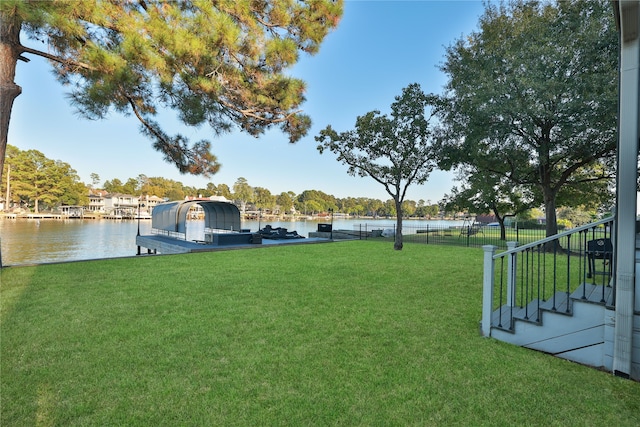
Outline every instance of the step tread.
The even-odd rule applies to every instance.
[[[613,288],[610,286],[595,285],[588,283],[586,283],[571,294],[571,298],[578,300],[594,303],[604,303],[611,304],[613,296]]]
[[[568,296],[566,292],[556,292],[556,294],[542,303],[540,308],[552,312],[557,312],[570,313],[571,309]]]
[[[610,286],[594,285],[586,282],[570,295],[565,292],[557,292],[554,296],[545,301],[541,301],[539,305],[537,299],[533,300],[525,307],[516,306],[512,307],[505,305],[495,310],[492,315],[491,326],[513,333],[515,320],[523,321],[540,325],[542,324],[542,312],[545,311],[566,315],[572,315],[572,301],[579,301],[598,304],[610,304],[614,295]]]

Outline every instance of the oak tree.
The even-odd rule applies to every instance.
[[[45,1],[1,0],[0,5],[0,172],[4,161],[10,117],[14,100],[23,90],[14,81],[17,60],[28,61],[30,55],[44,57],[49,61],[58,80],[70,89],[70,99],[80,115],[90,119],[104,119],[110,111],[134,116],[141,122],[141,132],[153,141],[153,147],[160,152],[183,173],[210,175],[220,168],[207,140],[192,142],[182,135],[169,135],[154,118],[163,109],[175,110],[182,123],[189,126],[209,125],[217,135],[237,127],[256,137],[271,127],[278,126],[294,143],[307,133],[311,119],[300,111],[305,89],[304,81],[289,76],[286,72],[298,60],[300,52],[314,54],[329,31],[337,25],[342,12],[342,0],[188,0],[176,2],[157,0],[112,1],[104,0],[82,1],[51,0]],[[24,44],[20,36],[25,36],[30,42]]]
[[[447,48],[445,61],[441,67],[448,77],[439,115],[447,133],[439,149],[439,166],[444,169],[459,166],[472,166],[480,177],[496,175],[512,183],[514,188],[525,187],[541,196],[546,216],[547,236],[557,233],[556,206],[560,194],[580,190],[590,191],[586,183],[612,179],[611,165],[616,149],[617,99],[617,34],[610,5],[605,1],[563,2],[512,1],[507,4],[488,4],[479,24],[479,30],[458,40]]]
[[[444,198],[443,202],[446,210],[465,211],[476,214],[493,213],[500,227],[500,240],[506,240],[506,231],[505,222],[507,218],[516,216],[526,211],[535,205],[537,200],[536,195],[531,193],[526,187],[517,187],[511,182],[499,175],[484,171],[480,173],[471,166],[467,165],[458,171],[459,186],[455,186]]]
[[[317,148],[321,154],[327,150],[337,155],[337,160],[342,163],[348,165],[348,173],[353,176],[358,175],[363,177],[368,176],[383,185],[386,191],[393,199],[397,221],[395,233],[394,249],[401,250],[403,246],[402,234],[403,205],[407,190],[413,184],[423,184],[427,179],[434,166],[432,151],[433,133],[429,123],[434,114],[432,110],[433,96],[425,94],[416,82],[406,87],[391,106],[390,116],[384,115],[375,110],[357,118],[355,129],[339,133],[329,125],[314,138],[320,143]]]

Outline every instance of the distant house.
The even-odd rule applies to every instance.
[[[119,193],[105,194],[104,201],[104,208],[106,213],[110,215],[131,215],[139,209],[139,197],[132,195]]]
[[[108,193],[103,190],[91,190],[89,194],[89,204],[86,209],[88,212],[97,213],[105,213],[105,197]]]
[[[112,215],[121,215],[132,214],[140,210],[141,213],[150,214],[154,207],[159,204],[166,202],[166,200],[154,195],[137,196],[119,193],[109,193],[103,190],[91,190],[89,194],[89,204],[84,211],[95,213],[102,213]]]
[[[150,196],[149,195],[145,195],[141,196],[139,200],[141,205],[141,212],[145,212],[149,214],[153,211],[154,207],[161,203],[165,203],[167,201],[164,199],[154,195]]]

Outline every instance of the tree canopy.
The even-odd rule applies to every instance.
[[[481,180],[483,175],[500,177],[511,182],[514,188],[526,187],[530,193],[538,195],[545,208],[548,236],[557,232],[556,205],[559,195],[571,193],[574,197],[594,190],[587,183],[611,179],[616,145],[617,101],[617,35],[610,5],[603,1],[546,2],[530,1],[512,1],[505,5],[488,4],[480,22],[480,30],[458,40],[448,48],[442,69],[448,77],[445,93],[440,99],[440,116],[445,132],[439,148],[439,166],[444,169],[467,165],[473,167]]]
[[[7,170],[10,166],[11,182],[11,195],[7,203],[13,202],[22,207],[32,204],[34,208],[34,212],[39,213],[41,206],[48,209],[62,204],[73,205],[88,204],[88,194],[84,185],[80,180],[76,172],[69,164],[49,159],[42,153],[36,150],[22,151],[10,145],[7,151]],[[0,186],[5,192],[6,186]]]
[[[392,103],[390,117],[375,110],[357,118],[354,130],[338,133],[329,125],[314,138],[320,143],[317,148],[322,154],[326,149],[337,155],[337,160],[349,166],[348,171],[349,175],[369,176],[382,185],[395,202],[397,217],[396,235],[394,246],[396,250],[402,250],[402,227],[403,203],[408,187],[413,184],[423,184],[427,179],[435,164],[432,154],[432,140],[433,134],[428,121],[434,116],[430,108],[434,98],[423,93],[419,84],[415,83],[403,89],[402,94]]]
[[[207,140],[192,142],[182,135],[168,135],[154,118],[162,108],[175,110],[183,124],[190,126],[209,125],[217,136],[237,126],[255,137],[277,125],[294,143],[307,133],[311,119],[300,111],[305,89],[303,80],[288,76],[285,71],[298,61],[300,51],[314,54],[329,31],[337,25],[342,13],[342,0],[316,0],[307,2],[292,0],[208,0],[169,2],[159,0],[115,1],[39,1],[3,0],[0,4],[0,170],[5,157],[9,120],[14,100],[22,90],[14,81],[17,60],[28,61],[27,55],[42,56],[51,62],[56,78],[70,89],[70,99],[80,115],[90,119],[104,119],[110,111],[136,116],[141,124],[141,131],[153,141],[153,146],[184,173],[211,175],[220,168]],[[21,43],[21,34],[27,36],[37,48]]]
[[[505,220],[509,217],[514,217],[533,207],[535,199],[526,188],[516,187],[512,182],[497,174],[486,171],[480,173],[470,165],[465,165],[458,170],[458,179],[461,183],[460,187],[454,187],[449,194],[445,196],[444,205],[447,210],[462,211],[477,213],[493,213],[500,226],[502,240],[506,240]]]

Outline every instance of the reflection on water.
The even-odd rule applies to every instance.
[[[3,219],[0,223],[0,232],[2,261],[3,265],[26,264],[114,257],[135,255],[137,248],[135,244],[138,223],[134,221],[86,220],[33,220],[19,219],[15,220]],[[151,221],[140,221],[140,228],[141,234],[149,234]]]
[[[133,256],[137,251],[135,240],[139,225],[141,234],[151,234],[151,221],[145,220],[138,222],[134,220],[54,220],[0,219],[0,252],[3,266],[27,264]],[[304,221],[244,221],[241,228],[256,231],[268,224],[275,228],[282,227],[307,237],[309,233],[317,230],[318,223],[329,223],[329,219],[318,221],[314,220]],[[359,220],[337,219],[333,221],[334,229],[355,229],[394,228],[395,220]],[[187,221],[186,240],[204,240],[204,221]],[[404,221],[407,226],[420,226],[427,223],[437,225],[443,221]]]

